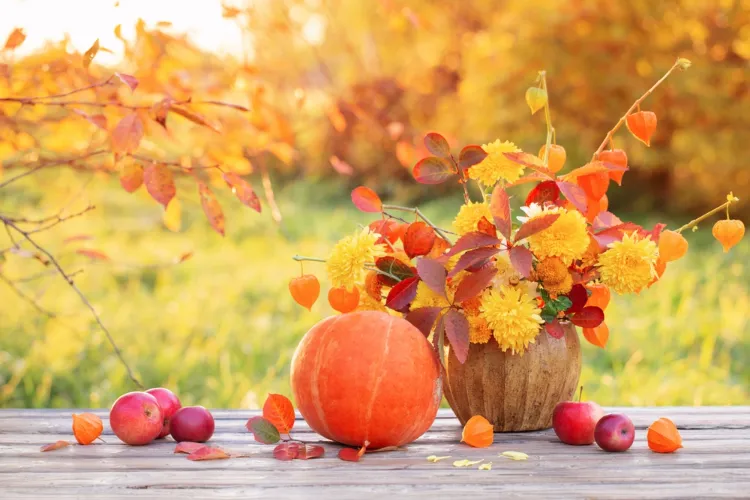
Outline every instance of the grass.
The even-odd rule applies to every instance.
[[[147,385],[175,388],[185,404],[200,404],[210,407],[258,407],[270,391],[290,395],[288,376],[290,359],[299,340],[312,325],[332,312],[324,298],[328,286],[321,264],[305,263],[305,270],[321,277],[324,292],[311,313],[293,303],[287,291],[288,280],[299,273],[299,265],[290,259],[295,253],[324,257],[333,242],[370,220],[350,206],[345,185],[309,181],[289,184],[277,193],[285,220],[279,229],[266,213],[260,216],[228,197],[220,199],[227,216],[227,238],[222,238],[211,230],[202,215],[193,183],[178,186],[184,209],[181,232],[171,232],[161,223],[161,210],[142,190],[130,196],[112,178],[92,177],[76,207],[90,200],[98,208],[85,216],[67,222],[39,236],[69,270],[84,269],[75,280],[100,313],[140,379]],[[611,335],[606,351],[583,342],[585,396],[605,405],[675,405],[750,404],[750,339],[747,312],[750,308],[750,246],[746,240],[727,255],[710,238],[710,224],[691,237],[689,256],[670,266],[661,282],[639,296],[615,296],[606,313]],[[21,285],[43,307],[60,315],[55,320],[45,317],[0,282],[0,407],[109,407],[116,397],[133,388],[106,340],[76,296],[59,277],[51,276]],[[81,191],[81,175],[64,170],[32,176],[5,189],[0,200],[0,212],[48,215]],[[12,254],[2,264],[4,274],[16,279],[48,271],[35,260]],[[461,198],[440,199],[420,207],[437,222],[447,226]],[[91,261],[73,250],[88,247],[105,252],[112,261]],[[90,234],[92,240],[63,243],[65,237]],[[193,256],[179,265],[174,261],[188,251]],[[9,245],[6,235],[0,234],[0,249]]]

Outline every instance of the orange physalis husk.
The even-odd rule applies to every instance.
[[[659,257],[666,262],[676,261],[685,255],[688,249],[688,242],[681,234],[670,230],[666,230],[661,232],[658,243]]]
[[[590,284],[586,286],[592,292],[587,301],[586,306],[598,307],[604,311],[610,302],[611,294],[609,288],[602,284]]]
[[[620,149],[602,151],[598,156],[598,159],[603,162],[619,165],[627,168],[628,162],[626,153]],[[609,174],[610,179],[614,181],[619,185],[621,185],[625,171],[610,171]]]
[[[469,419],[463,429],[461,441],[473,447],[483,448],[491,445],[494,438],[494,431],[493,427],[486,418],[480,415],[475,415]]]
[[[73,420],[72,429],[75,437],[78,443],[84,445],[90,444],[100,436],[103,430],[103,424],[101,419],[96,415],[89,413],[84,413],[82,414],[73,414],[72,418]]]
[[[652,423],[647,432],[647,439],[648,447],[653,451],[660,453],[671,453],[682,447],[682,439],[675,425],[670,419],[663,417]]]
[[[650,147],[650,140],[657,127],[657,118],[654,112],[648,111],[638,111],[638,112],[628,115],[626,121],[627,127],[636,138],[642,141],[645,145]]]
[[[656,275],[649,284],[648,287],[649,288],[655,283],[660,280],[666,270],[667,264],[660,256],[655,263],[655,267]]]
[[[548,159],[548,169],[554,173],[556,173],[562,169],[566,160],[566,151],[561,145],[552,144],[550,148]],[[546,148],[546,144],[545,143],[540,149],[538,156],[543,160]]]
[[[349,290],[344,287],[335,287],[330,290],[328,294],[328,299],[329,303],[333,309],[341,313],[347,313],[355,310],[359,304],[359,290],[355,287],[351,290]]]
[[[730,219],[717,221],[713,227],[712,232],[713,236],[722,244],[725,253],[739,242],[744,237],[745,229],[743,222],[739,220]]]
[[[318,280],[314,275],[307,274],[292,279],[289,283],[289,291],[295,301],[302,306],[310,310],[312,306],[318,298],[320,293],[320,284]]]
[[[589,223],[593,223],[593,222],[600,213],[608,209],[608,198],[605,193],[598,201],[592,198],[587,196],[587,205],[588,209],[586,215],[586,217]]]
[[[600,324],[600,325],[594,328],[583,328],[582,332],[587,341],[592,344],[598,347],[604,348],[605,347],[609,337],[609,329],[605,322]]]
[[[608,172],[598,172],[577,177],[577,184],[582,188],[589,198],[598,202],[606,193],[609,187],[610,179]]]
[[[379,274],[374,271],[369,271],[366,276],[364,288],[368,295],[374,300],[380,302],[382,299],[382,289],[383,285],[378,278]]]

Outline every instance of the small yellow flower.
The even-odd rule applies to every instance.
[[[371,231],[366,227],[360,232],[342,239],[334,245],[327,260],[326,267],[331,282],[334,287],[345,287],[349,289],[361,281],[364,271],[363,266],[369,262],[373,262],[375,258],[384,254],[384,245],[375,244],[380,235]]]
[[[642,239],[635,233],[624,235],[622,241],[614,242],[610,244],[608,249],[599,256],[598,264],[602,283],[610,287],[619,294],[630,293],[637,293],[647,286],[657,274],[655,266],[659,255],[657,245],[648,237]]]
[[[590,241],[587,229],[587,222],[581,213],[576,210],[570,210],[555,208],[554,211],[562,215],[549,227],[529,237],[528,240],[530,249],[539,260],[551,257],[559,257],[567,267],[574,261],[581,258],[588,248]],[[546,214],[550,212],[546,209],[541,213]]]
[[[391,312],[382,303],[377,301],[370,296],[363,288],[359,287],[359,298],[360,296],[359,304],[356,309],[356,311],[372,311]]]
[[[492,332],[486,320],[480,316],[468,316],[469,328],[469,342],[477,344],[486,344],[492,336]]]
[[[572,288],[573,284],[573,280],[567,266],[557,257],[550,257],[543,260],[538,263],[535,271],[536,278],[542,282],[544,288],[551,296],[555,297],[559,295],[568,293]]]
[[[417,290],[416,295],[411,305],[412,310],[425,307],[448,307],[450,304],[447,299],[431,289],[422,281],[420,281],[417,286]]]
[[[483,298],[481,308],[481,317],[485,319],[492,330],[494,337],[503,351],[510,349],[513,353],[523,354],[530,343],[534,343],[543,322],[540,316],[541,310],[537,307],[536,300],[528,296],[522,289],[507,286],[503,286],[498,290],[491,290]]]
[[[461,235],[478,230],[478,223],[484,216],[488,221],[492,222],[493,218],[488,204],[481,202],[471,202],[462,205],[453,223],[454,229]]]
[[[488,156],[481,162],[469,168],[468,172],[471,179],[477,180],[488,187],[492,187],[499,181],[503,179],[509,182],[513,182],[519,179],[523,172],[524,167],[506,158],[503,153],[520,152],[521,150],[513,143],[508,141],[502,142],[498,139],[493,142],[488,144],[483,144],[482,147]]]

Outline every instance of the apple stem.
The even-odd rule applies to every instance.
[[[580,404],[582,397],[583,386],[580,386],[579,393],[579,401],[578,401]]]

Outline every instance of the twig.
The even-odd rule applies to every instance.
[[[551,147],[552,140],[554,133],[554,129],[552,126],[549,102],[549,92],[547,86],[546,75],[546,71],[540,71],[539,75],[541,79],[542,87],[545,91],[546,96],[544,110],[545,108],[545,120],[547,128],[547,134],[545,150],[543,160],[544,166],[548,168],[549,155]]]
[[[125,368],[131,381],[138,387],[142,389],[145,387],[134,375],[130,367],[125,360],[123,355],[117,344],[109,331],[103,323],[95,309],[74,282],[71,275],[67,274],[56,259],[46,249],[41,246],[26,232],[20,228],[12,221],[0,215],[0,220],[7,226],[14,230],[21,235],[33,246],[40,252],[46,256],[56,269],[61,276],[76,293],[90,311],[99,327],[105,334],[115,353]]]
[[[134,159],[145,162],[164,165],[173,167],[181,169],[186,171],[199,170],[217,169],[222,172],[224,172],[220,164],[206,165],[203,166],[187,167],[175,161],[163,160],[152,158],[147,157],[142,155],[134,154],[130,154],[129,156]]]
[[[111,83],[116,76],[112,75],[106,80],[101,82],[77,89],[75,89],[65,93],[43,96],[32,97],[22,98],[23,99],[32,100],[51,99],[65,97],[81,92],[92,89],[105,86]]]
[[[27,302],[35,308],[39,312],[51,318],[56,318],[56,314],[49,311],[43,308],[31,297],[25,294],[16,284],[0,272],[0,280],[7,284],[16,294]]]
[[[308,261],[326,263],[324,262],[328,262],[324,259],[313,257],[302,256],[298,255],[294,255],[292,258],[293,260],[301,262],[302,261]]]
[[[612,139],[617,130],[625,123],[627,116],[631,114],[640,104],[643,101],[662,83],[663,83],[676,68],[687,69],[691,63],[687,59],[679,58],[672,66],[658,81],[639,98],[637,99],[620,119],[613,128],[609,131],[600,145],[593,155],[593,159],[596,160],[598,156]]]
[[[32,234],[47,230],[63,222],[82,215],[96,208],[94,205],[90,205],[78,212],[66,216],[62,216],[59,214],[35,221],[27,219],[15,219],[7,218],[15,223],[36,224],[44,224],[45,222],[54,221],[50,224],[27,231],[27,234]]]
[[[279,208],[276,202],[274,192],[265,159],[262,155],[259,158],[258,162],[260,166],[262,183],[266,199],[271,209],[272,217],[277,224],[282,221],[282,216]]]
[[[383,205],[383,210],[395,210],[409,212],[416,214],[423,221],[429,226],[443,239],[448,243],[452,245],[452,243],[443,230],[430,221],[417,207],[405,207],[394,205]]]
[[[101,154],[109,152],[105,150],[98,150],[78,157],[51,161],[47,163],[39,164],[20,174],[5,181],[0,184],[0,189],[24,177],[34,173],[39,170],[50,167],[55,166],[68,164],[72,166],[76,162]]]
[[[703,215],[693,220],[676,230],[677,233],[680,233],[688,229],[692,228],[707,218],[717,213],[726,208],[728,210],[728,207],[733,203],[739,201],[739,198],[734,197],[726,202]],[[727,213],[727,218],[729,218],[728,212]]]

